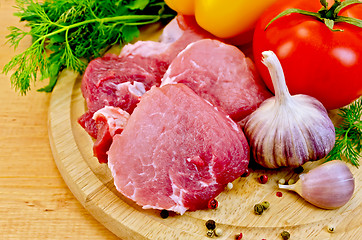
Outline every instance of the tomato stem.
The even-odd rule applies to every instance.
[[[341,5],[341,2],[339,0],[335,0],[335,1],[331,8],[328,9],[328,4],[325,0],[321,0],[322,5],[323,5],[322,9],[317,12],[320,13],[322,19],[323,18],[329,19],[331,20],[335,20],[337,18],[338,12],[336,12],[337,7]]]
[[[334,4],[328,9],[328,4],[326,0],[320,0],[322,7],[318,12],[313,12],[294,8],[288,9],[282,12],[270,21],[265,28],[266,30],[270,24],[279,18],[290,14],[295,13],[301,14],[317,18],[319,20],[325,23],[326,26],[332,31],[344,31],[341,29],[334,29],[334,23],[343,22],[351,24],[356,26],[362,28],[362,20],[354,18],[342,16],[338,16],[339,12],[344,8],[350,5],[354,4],[358,4],[362,3],[362,1],[358,0],[347,0],[342,2],[339,0],[334,0]]]

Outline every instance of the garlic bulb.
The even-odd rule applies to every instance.
[[[276,55],[271,51],[266,51],[262,53],[263,55],[263,62],[268,68],[271,76],[275,91],[275,96],[264,101],[257,110],[252,113],[248,118],[244,127],[245,134],[249,141],[253,156],[256,162],[265,167],[270,168],[276,168],[284,166],[297,167],[310,160],[317,160],[326,156],[333,147],[335,142],[335,130],[333,124],[321,102],[314,98],[309,96],[300,94],[291,96],[287,88],[282,67]]]
[[[319,166],[305,174],[301,174],[299,180],[294,185],[283,185],[279,184],[279,188],[291,190],[296,192],[307,201],[318,207],[326,209],[334,209],[343,206],[349,201],[353,194],[355,185],[355,181],[349,167],[344,162],[337,160],[333,160]]]

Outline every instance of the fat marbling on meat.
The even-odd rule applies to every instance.
[[[165,209],[182,214],[188,210],[195,210],[207,208],[207,204],[210,199],[215,197],[225,188],[226,184],[241,176],[245,171],[249,162],[249,148],[246,138],[238,125],[225,114],[197,95],[190,88],[183,84],[170,84],[162,87],[153,87],[143,95],[140,102],[134,110],[121,134],[116,134],[113,138],[113,142],[108,153],[108,165],[112,172],[117,190],[126,196],[145,208]]]

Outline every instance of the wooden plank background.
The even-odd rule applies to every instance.
[[[50,94],[36,92],[35,90],[45,84],[37,84],[26,96],[22,96],[14,91],[10,85],[10,76],[0,74],[0,236],[0,240],[15,239],[82,239],[113,240],[118,238],[92,217],[75,198],[64,182],[55,164],[50,147],[47,127],[48,113]],[[21,43],[16,52],[6,44],[5,36],[9,34],[7,27],[12,26],[23,26],[13,14],[14,10],[15,0],[0,0],[0,70],[17,53],[19,53],[29,46],[30,41]]]

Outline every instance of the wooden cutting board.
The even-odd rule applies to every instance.
[[[183,215],[172,215],[166,219],[162,219],[157,210],[144,210],[118,193],[113,184],[113,178],[106,164],[99,164],[96,158],[92,157],[92,147],[93,141],[77,122],[78,117],[86,111],[85,103],[80,90],[80,76],[70,71],[66,70],[61,73],[59,81],[52,94],[49,111],[49,135],[55,161],[65,181],[75,196],[86,209],[102,224],[122,239],[181,239],[188,240],[209,239],[206,235],[205,222],[209,219],[215,220],[218,228],[222,229],[223,235],[214,239],[234,239],[236,234],[242,232],[245,239],[281,239],[280,234],[283,230],[289,231],[293,239],[359,239],[362,234],[361,195],[361,170],[350,166],[356,181],[356,187],[352,199],[344,206],[335,210],[324,210],[317,208],[306,202],[295,193],[277,189],[277,181],[281,178],[297,180],[298,176],[291,170],[255,170],[247,178],[239,178],[233,182],[234,186],[231,190],[226,190],[217,197],[220,206],[214,210],[203,210],[192,212],[187,212]],[[253,213],[253,205],[263,201],[270,201],[270,208],[260,216]],[[268,184],[260,184],[257,179],[261,174],[267,174],[269,178]],[[305,164],[305,171],[318,165],[321,161]],[[334,225],[337,230],[333,233],[329,233],[326,228],[329,224]],[[282,192],[282,197],[275,196],[278,191]]]
[[[142,240],[171,239],[194,240],[209,239],[206,234],[205,222],[209,219],[215,220],[218,228],[223,231],[223,235],[214,239],[235,239],[235,234],[243,233],[243,239],[253,240],[264,239],[282,239],[279,234],[284,230],[290,231],[291,239],[361,239],[362,233],[362,203],[361,170],[349,165],[355,177],[356,187],[352,199],[344,206],[335,210],[325,210],[317,208],[305,201],[295,193],[278,189],[277,183],[280,178],[297,180],[299,176],[290,169],[274,170],[254,170],[248,177],[236,179],[233,183],[234,187],[221,193],[217,198],[219,205],[218,209],[187,212],[183,215],[172,215],[166,219],[160,218],[160,211],[154,210],[144,210],[117,192],[113,183],[112,175],[106,164],[99,164],[97,160],[92,153],[93,140],[76,121],[86,110],[86,106],[80,90],[81,76],[66,69],[61,74],[57,84],[51,96],[48,125],[50,141],[54,158],[58,168],[67,185],[82,205],[102,224],[122,239],[129,239]],[[154,40],[158,38],[162,27],[155,25],[150,28],[143,29],[141,38],[145,39]],[[261,215],[254,214],[253,208],[255,204],[264,201],[270,202],[270,208]],[[258,177],[263,174],[268,175],[269,180],[267,184],[259,184]],[[319,161],[305,164],[305,172],[322,163]],[[328,225],[334,225],[336,229],[335,233],[330,233],[326,230]],[[283,194],[282,198],[275,195],[279,191]],[[335,114],[331,114],[332,119],[337,119]]]

